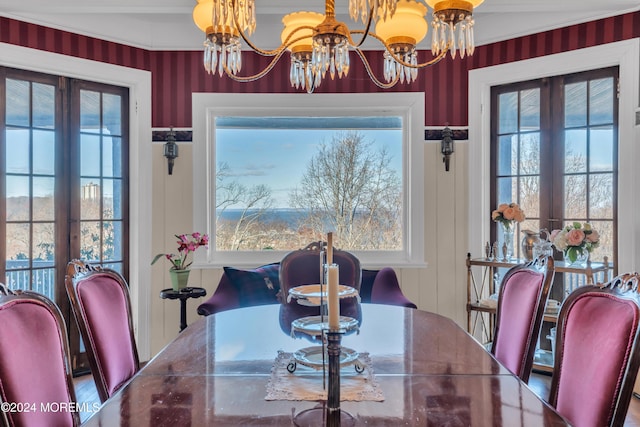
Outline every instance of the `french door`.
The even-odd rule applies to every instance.
[[[520,230],[558,229],[571,222],[590,222],[600,235],[600,245],[591,255],[592,260],[601,261],[606,257],[617,266],[617,192],[618,148],[618,67],[603,69],[500,86],[492,88],[491,159],[492,190],[491,195],[492,207],[501,203],[518,202],[528,218],[520,224],[515,237],[514,248],[519,251]],[[500,239],[493,223],[492,239]]]
[[[60,307],[69,329],[74,369],[80,370],[88,366],[64,286],[66,265],[70,259],[78,258],[115,269],[128,277],[128,92],[125,88],[1,67],[0,94],[3,100],[0,115],[0,205],[5,213],[0,220],[0,255],[4,261],[0,266],[2,276],[11,289],[30,289],[46,295]]]

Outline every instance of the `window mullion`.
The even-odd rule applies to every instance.
[[[549,144],[550,148],[543,160],[543,164],[548,165],[548,184],[550,204],[547,217],[547,225],[549,231],[559,228],[563,225],[564,181],[565,155],[564,136],[564,118],[562,114],[564,107],[563,79],[560,77],[549,78],[548,91],[546,98],[549,107],[547,110]]]

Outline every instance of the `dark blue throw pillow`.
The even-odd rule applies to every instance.
[[[236,288],[239,296],[239,302],[241,307],[278,303],[278,294],[280,290],[279,275],[279,263],[275,263],[262,266],[252,270],[243,270],[230,267],[224,267],[225,273],[230,280],[231,284]]]

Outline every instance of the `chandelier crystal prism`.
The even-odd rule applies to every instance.
[[[282,20],[284,27],[281,33],[281,45],[272,51],[258,48],[249,38],[256,28],[256,10],[254,0],[198,0],[193,12],[194,23],[205,33],[203,64],[206,71],[211,74],[226,75],[234,81],[245,82],[254,81],[266,75],[285,53],[289,53],[291,63],[289,77],[292,86],[312,93],[328,76],[332,79],[347,77],[350,67],[350,52],[354,51],[361,60],[371,80],[378,86],[384,89],[391,88],[399,82],[409,84],[417,79],[418,71],[439,62],[449,51],[453,59],[458,51],[461,58],[474,53],[473,20],[473,10],[484,0],[423,0],[433,11],[431,51],[433,58],[425,62],[419,62],[417,45],[426,37],[428,26],[426,19],[427,7],[418,0],[349,0],[348,8],[350,19],[365,26],[363,29],[352,29],[346,24],[336,19],[335,0],[325,0],[324,14],[316,12],[298,11],[285,15]],[[261,71],[251,76],[241,76],[243,40],[251,50],[261,55],[271,57],[272,61]],[[384,49],[382,79],[377,78],[363,51],[363,43],[368,39],[376,39]]]
[[[457,50],[463,59],[466,55],[473,55],[475,48],[473,30],[474,23],[473,14],[473,9],[485,0],[425,0],[428,5],[433,8],[433,20],[432,24],[433,30],[431,51],[435,56],[441,52],[449,50],[452,58],[456,57]]]

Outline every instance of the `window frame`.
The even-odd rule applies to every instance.
[[[618,144],[618,260],[617,271],[635,271],[640,249],[640,240],[627,238],[640,232],[640,226],[634,216],[640,208],[640,198],[634,188],[640,187],[640,174],[636,174],[638,153],[635,142],[640,130],[636,125],[635,117],[639,109],[640,79],[640,64],[637,59],[640,54],[640,39],[634,39],[542,57],[472,70],[469,75],[469,130],[470,138],[469,159],[475,159],[469,162],[469,229],[468,240],[471,253],[482,253],[485,242],[490,240],[491,209],[496,209],[490,205],[490,176],[489,172],[490,156],[490,90],[492,86],[556,75],[568,74],[619,65],[619,77]]]
[[[193,94],[192,102],[193,120],[193,174],[194,208],[193,217],[194,229],[215,236],[215,134],[214,125],[216,116],[314,116],[321,117],[391,115],[402,117],[403,123],[403,240],[404,248],[400,251],[353,251],[364,266],[424,266],[424,173],[423,169],[424,151],[424,93],[405,92],[401,93],[357,94],[271,94],[203,93]],[[280,260],[288,251],[216,251],[213,241],[208,250],[195,252],[193,268],[218,268],[226,265],[243,266],[255,266]]]
[[[516,225],[516,242],[520,241],[520,230],[534,227],[530,221],[538,222],[534,229],[545,229],[549,231],[560,228],[574,221],[592,223],[597,230],[602,221],[611,223],[613,232],[613,251],[608,256],[608,262],[617,265],[618,182],[618,104],[616,95],[619,71],[616,66],[563,75],[558,75],[527,81],[492,86],[491,108],[493,116],[491,134],[492,141],[490,170],[492,183],[491,190],[492,206],[498,206],[499,202],[508,202],[504,200],[498,201],[498,180],[507,177],[516,178],[520,189],[522,179],[533,175],[524,174],[519,171],[506,174],[498,172],[499,151],[499,140],[503,135],[498,129],[500,109],[498,101],[501,95],[508,93],[517,93],[538,88],[540,97],[539,108],[539,127],[535,131],[540,135],[539,162],[539,169],[536,175],[539,179],[539,208],[538,215],[529,216],[527,211],[527,222]],[[584,129],[585,133],[603,126],[589,121],[579,126],[569,126],[565,124],[565,107],[564,103],[566,86],[575,83],[587,83],[607,78],[612,79],[613,105],[612,130],[614,149],[615,153],[611,171],[592,170],[590,166],[591,152],[585,151],[585,170],[577,172],[565,172],[564,167],[565,160],[566,132],[569,129]],[[585,200],[584,215],[577,217],[565,213],[566,176],[584,176],[587,183],[597,177],[607,174],[612,176],[612,217],[604,218],[592,215],[588,200],[592,192],[588,189],[584,196]],[[498,240],[498,225],[492,223],[492,241]],[[600,250],[590,255],[592,261],[602,261]],[[518,130],[505,133],[522,135],[529,133],[518,126]],[[519,246],[514,244],[514,254],[522,256]],[[513,201],[522,205],[521,192],[517,190],[518,199]],[[589,104],[587,100],[587,111],[591,111]]]

